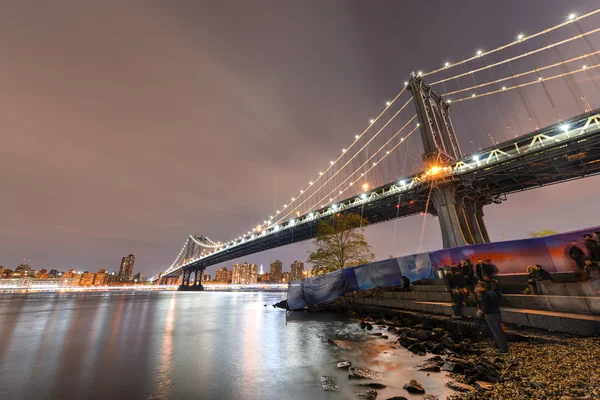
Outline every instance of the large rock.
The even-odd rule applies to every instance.
[[[415,343],[406,349],[409,351],[416,354],[421,355],[425,355],[427,350],[427,349],[423,344],[419,343]]]
[[[342,369],[348,369],[352,364],[350,362],[346,361],[341,361],[337,363],[337,368]]]
[[[448,382],[447,382],[446,386],[456,391],[462,392],[464,393],[471,392],[475,392],[476,390],[473,386],[454,381],[450,381]]]
[[[441,337],[445,335],[445,333],[444,329],[440,328],[433,328],[432,331],[435,335],[441,338]]]
[[[354,393],[354,396],[362,399],[373,400],[375,400],[377,397],[377,391],[373,390],[369,390],[365,392],[362,392]]]
[[[462,364],[457,363],[448,361],[443,364],[442,369],[449,372],[456,373],[464,373],[467,368]]]
[[[429,350],[433,349],[438,344],[430,340],[423,342],[424,346]]]
[[[367,368],[351,367],[348,370],[348,377],[351,379],[363,379],[378,380],[382,379],[383,375],[381,372],[375,371]]]
[[[435,363],[435,364],[440,366],[444,364],[444,359],[438,355],[436,355],[425,360],[426,362],[431,363]]]
[[[417,366],[417,370],[421,371],[436,372],[440,372],[440,366],[435,363],[426,363],[422,365],[418,367]]]
[[[495,383],[499,381],[499,374],[497,369],[495,365],[482,357],[477,363],[474,367],[466,370],[465,372],[465,376],[474,380],[493,382]]]
[[[421,341],[425,341],[429,339],[429,337],[424,330],[420,329],[411,329],[408,334],[409,336],[419,340]]]
[[[396,396],[392,397],[387,399],[388,400],[409,400],[406,397],[402,396]]]
[[[368,383],[360,383],[356,385],[361,386],[368,387],[371,389],[383,389],[387,387],[386,385],[379,383],[374,382],[370,382]]]
[[[324,391],[338,391],[338,387],[336,383],[335,377],[327,376],[321,376],[320,380],[321,382],[323,392]]]
[[[419,343],[419,342],[417,339],[408,337],[404,337],[399,340],[399,342],[402,346],[407,348],[413,345]]]
[[[452,338],[448,335],[445,335],[440,338],[440,342],[446,347],[450,349],[454,349],[456,348],[456,344]]]
[[[444,354],[445,348],[443,344],[439,343],[432,348],[431,349],[431,353],[436,354]]]
[[[425,391],[421,383],[415,380],[411,380],[411,381],[403,386],[404,389],[411,393],[425,393]]]

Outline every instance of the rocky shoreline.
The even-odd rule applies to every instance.
[[[462,320],[416,312],[400,312],[384,315],[375,309],[358,311],[344,307],[343,299],[308,311],[326,311],[347,312],[352,324],[356,324],[368,334],[384,342],[388,349],[404,349],[417,356],[426,356],[425,361],[414,368],[418,371],[426,371],[428,378],[435,374],[445,374],[449,379],[446,383],[448,390],[446,399],[538,399],[585,400],[600,399],[600,338],[580,338],[559,334],[508,330],[510,349],[508,354],[500,354],[491,341],[485,335],[480,321]],[[348,368],[348,379],[362,379],[365,390],[354,392],[356,398],[399,400],[410,398],[420,398],[429,400],[444,399],[441,394],[427,393],[420,381],[407,378],[399,392],[392,397],[379,395],[378,390],[386,387],[380,383],[381,372],[353,365],[353,360],[340,360],[338,368]],[[323,390],[332,391],[336,383],[326,376],[321,378]],[[332,344],[342,349],[347,345],[343,340],[329,340]],[[364,296],[369,294],[358,293],[354,295]]]

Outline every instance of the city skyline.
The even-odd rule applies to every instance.
[[[333,147],[337,154],[402,85],[402,78],[418,68],[438,68],[448,56],[458,61],[481,47],[490,48],[514,38],[519,32],[532,33],[564,19],[570,12],[581,13],[598,6],[595,1],[548,1],[529,1],[527,5],[471,3],[469,16],[450,4],[439,4],[430,15],[430,24],[441,27],[446,17],[456,22],[456,28],[440,36],[423,30],[418,20],[397,21],[397,15],[418,14],[429,7],[399,4],[372,10],[361,2],[277,5],[267,14],[261,6],[240,5],[244,18],[233,17],[222,4],[211,4],[211,14],[193,5],[127,3],[106,30],[106,15],[113,15],[110,6],[100,4],[92,10],[74,1],[40,5],[36,13],[23,3],[8,4],[0,17],[0,38],[8,38],[5,73],[1,79],[11,103],[1,111],[4,136],[0,169],[12,173],[4,179],[5,196],[0,218],[9,229],[0,233],[5,265],[15,265],[26,255],[45,268],[93,270],[117,264],[122,254],[136,253],[144,277],[164,271],[173,261],[184,238],[192,232],[225,241],[248,230],[288,199],[331,159]],[[584,200],[569,208],[572,197],[593,198],[600,176],[510,196],[505,203],[484,208],[492,241],[521,238],[531,231],[550,228],[560,232],[584,228],[596,206]],[[418,216],[367,228],[367,237],[379,259],[441,248],[437,222],[427,215],[422,242],[420,238],[424,218]],[[290,260],[305,261],[309,243],[300,244],[258,255],[252,261],[265,265],[287,253]],[[204,171],[190,184],[189,171]],[[32,108],[39,112],[35,120],[26,117]],[[117,52],[122,57],[119,64],[109,62]],[[93,38],[98,46],[91,50],[85,43]],[[311,31],[307,33],[304,20],[314,21]],[[77,71],[65,83],[64,71]],[[61,58],[47,49],[61,47]],[[244,259],[209,268],[213,276],[216,269]],[[418,42],[408,32],[421,32]],[[140,72],[139,64],[153,66]],[[38,21],[38,12],[49,17]],[[70,19],[62,13],[69,8]],[[116,43],[113,35],[124,38]],[[139,27],[133,35],[130,26]],[[274,17],[293,15],[299,18]]]

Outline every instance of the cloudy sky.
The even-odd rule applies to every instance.
[[[169,267],[188,234],[196,232],[224,242],[247,230],[305,184],[318,165],[327,166],[333,148],[338,151],[352,140],[353,132],[363,129],[366,120],[381,111],[382,102],[396,94],[411,70],[438,67],[445,58],[464,59],[480,46],[490,48],[510,41],[517,32],[535,32],[562,21],[569,12],[586,12],[598,6],[597,0],[465,1],[400,2],[396,1],[80,1],[73,0],[39,1],[3,1],[0,16],[0,84],[3,100],[0,112],[0,264],[13,268],[26,257],[34,268],[116,270],[123,255],[136,254],[135,270],[149,276]],[[600,224],[597,196],[598,177],[510,196],[506,203],[485,208],[488,228],[494,240],[525,237],[529,231],[547,228],[563,231]],[[424,241],[419,240],[422,216],[370,227],[367,233],[379,258],[441,247],[441,239],[435,218],[426,217]],[[243,260],[266,264],[279,257],[286,265],[297,259],[305,260],[309,242],[248,257]]]

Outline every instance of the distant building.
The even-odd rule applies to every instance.
[[[117,280],[121,282],[128,282],[132,280],[134,261],[135,263],[135,257],[132,253],[129,256],[123,257],[119,272],[117,276]]]
[[[303,275],[305,279],[307,278],[311,278],[313,275],[313,270],[311,269],[309,269],[304,271]]]
[[[288,283],[289,281],[289,273],[287,272],[285,272],[281,275],[283,275],[281,282],[278,283]]]
[[[232,281],[232,271],[227,271],[229,270],[225,267],[224,267],[219,270],[216,271],[216,274],[215,279],[217,282],[226,283],[231,283]]]
[[[14,271],[11,275],[12,278],[22,278],[27,277],[30,275],[31,271],[31,267],[28,261],[24,259],[23,263],[16,267]]]
[[[40,271],[36,273],[35,278],[40,279],[47,279],[49,278],[49,274],[48,274],[46,269],[41,269]]]
[[[101,269],[97,274],[96,272],[93,282],[93,286],[105,286],[107,283],[108,274],[106,273],[104,269]]]
[[[141,282],[142,279],[141,272],[136,273],[133,277],[133,281],[136,282]]]
[[[86,271],[82,274],[79,282],[79,286],[88,287],[92,286],[94,281],[95,274]]]
[[[62,286],[70,287],[75,286],[79,286],[81,275],[80,273],[76,272],[72,269],[69,270],[69,271],[62,274],[61,278]]]
[[[270,281],[270,275],[269,273],[265,273],[261,275],[259,273],[258,281],[262,283],[269,283]]]
[[[243,264],[234,264],[233,268],[232,279],[232,284],[256,284],[258,281],[258,264],[251,264],[245,263]]]
[[[276,261],[270,264],[270,268],[269,273],[271,282],[274,283],[281,283],[283,279],[282,270],[282,263],[280,260],[276,260]]]
[[[51,269],[49,273],[48,272],[48,277],[51,278],[58,278],[60,276],[57,270],[55,269]]]
[[[304,273],[304,262],[294,261],[291,265],[290,267],[289,280],[290,281],[300,280],[304,278],[303,271]]]

